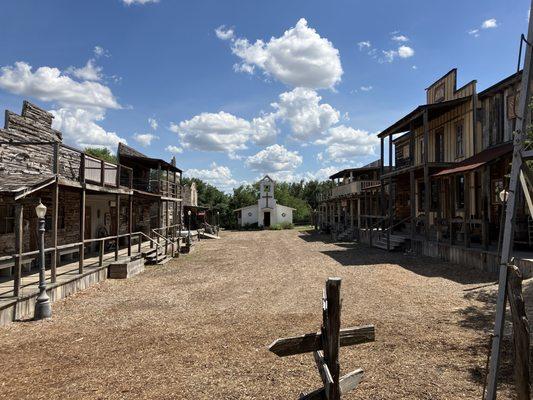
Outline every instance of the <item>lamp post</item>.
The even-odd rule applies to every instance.
[[[36,300],[34,315],[34,320],[39,320],[51,317],[52,313],[50,299],[46,292],[45,269],[44,239],[45,227],[45,217],[47,209],[40,201],[35,210],[38,218],[39,226],[38,230],[39,234],[39,294]]]
[[[188,222],[187,220],[188,228],[188,243],[190,246],[191,242],[191,214],[192,214],[191,210],[188,210],[187,214],[188,216]]]

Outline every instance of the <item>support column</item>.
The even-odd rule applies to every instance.
[[[455,216],[455,181],[456,177],[452,175],[449,179],[450,185],[449,196],[450,200],[449,205],[449,216],[450,220],[449,227],[449,243],[451,247],[453,245],[454,233],[453,229],[454,225],[453,224],[453,220]]]
[[[130,195],[128,195],[128,234],[129,232],[128,241],[128,256],[131,257],[132,253],[132,243],[133,221],[133,197],[130,193]]]
[[[119,248],[119,244],[120,224],[120,210],[121,212],[120,196],[118,193],[116,196],[116,228],[115,253],[114,258],[116,262],[118,260]]]
[[[165,201],[165,238],[167,238],[167,240],[165,240],[165,254],[168,254],[168,236],[169,216],[169,200]]]
[[[80,230],[79,235],[80,239],[79,241],[80,243],[78,253],[79,251],[79,266],[78,270],[81,275],[83,273],[84,265],[84,254],[85,246],[84,242],[85,236],[85,218],[86,198],[86,194],[85,187],[83,187],[80,196],[81,196],[80,203]]]
[[[470,245],[470,229],[471,207],[471,180],[470,173],[466,172],[464,176],[464,183],[465,187],[464,202],[465,213],[464,218],[464,247],[468,248]]]
[[[380,172],[380,179],[381,183],[380,192],[380,211],[382,216],[386,215],[385,214],[385,182],[383,178],[384,172],[385,161],[384,158],[384,138],[382,137],[380,141],[380,155],[381,159]],[[388,172],[391,173],[390,169]]]
[[[349,199],[349,203],[350,221],[350,228],[353,229],[354,227],[354,209],[353,204],[354,200],[351,198]]]
[[[429,240],[430,228],[429,226],[430,218],[431,191],[429,175],[429,167],[428,163],[429,157],[429,137],[428,116],[428,112],[426,108],[423,115],[423,126],[424,134],[423,138],[424,156],[424,180],[425,194],[424,198],[425,228],[425,234],[426,240]]]
[[[15,251],[17,254],[14,265],[14,286],[13,288],[15,297],[19,297],[21,293],[20,294],[21,280],[21,273],[22,259],[21,255],[23,252],[23,224],[23,205],[18,203],[15,206],[15,219],[14,223],[15,233]]]
[[[412,169],[409,174],[410,176],[410,205],[411,227],[411,247],[412,249],[416,230],[416,190],[415,173]]]
[[[489,226],[490,204],[490,173],[490,166],[486,165],[483,169],[482,174],[482,202],[481,200],[482,208],[482,244],[484,249],[488,251],[490,241],[489,234]]]
[[[58,232],[58,225],[59,185],[57,181],[56,182],[53,189],[52,196],[52,245],[53,249],[51,256],[51,282],[55,283],[57,279],[57,268],[59,264],[59,256],[57,248],[58,242],[57,234]]]

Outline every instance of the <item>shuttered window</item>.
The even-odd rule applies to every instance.
[[[0,205],[0,234],[14,233],[14,205]]]

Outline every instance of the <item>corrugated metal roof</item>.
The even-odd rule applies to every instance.
[[[513,151],[513,143],[507,143],[496,147],[489,148],[459,163],[455,166],[441,171],[431,176],[435,177],[449,175],[471,171],[480,167],[487,163]]]

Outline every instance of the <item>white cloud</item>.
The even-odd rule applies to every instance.
[[[414,56],[415,52],[414,51],[411,47],[403,45],[398,48],[398,56],[401,58],[409,58],[413,56]]]
[[[164,149],[167,151],[172,153],[177,154],[183,153],[183,149],[180,147],[173,145],[169,145]]]
[[[97,124],[105,119],[106,109],[120,109],[121,107],[110,88],[98,82],[87,80],[78,81],[56,68],[45,66],[37,68],[35,72],[27,62],[17,62],[12,66],[4,66],[0,68],[0,88],[12,93],[27,97],[32,97],[42,101],[57,103],[57,107],[50,112],[55,116],[54,127],[63,132],[65,141],[81,147],[92,146],[107,147],[113,151],[119,142],[126,142],[114,132],[109,132]],[[78,74],[82,80],[84,74]],[[86,74],[84,78],[92,78]]]
[[[152,130],[157,130],[158,128],[158,121],[154,118],[148,118],[148,122]]]
[[[80,68],[70,67],[66,71],[71,74],[77,78],[82,80],[95,81],[100,81],[102,78],[102,72],[103,68],[95,64],[95,59],[89,59],[85,66]]]
[[[126,140],[120,137],[114,132],[107,131],[96,123],[105,119],[105,111],[97,108],[89,109],[65,107],[50,111],[54,116],[53,127],[63,133],[65,141],[72,143],[82,148],[91,146],[96,147],[106,147],[115,152],[119,142],[127,143]]]
[[[243,150],[247,148],[246,143],[252,138],[253,130],[250,122],[246,120],[222,111],[218,113],[203,113],[195,116],[189,120],[183,121],[178,124],[171,124],[170,130],[179,134],[183,147],[204,151],[210,151],[230,153],[234,153],[239,150]]]
[[[184,172],[185,175],[189,177],[194,177],[206,182],[218,188],[223,191],[228,192],[234,187],[238,185],[238,181],[233,178],[231,171],[228,167],[219,165],[213,162],[210,166],[210,169],[189,169]]]
[[[145,147],[150,146],[153,140],[158,138],[159,137],[153,134],[147,133],[141,134],[137,133],[135,134],[134,135],[134,139],[143,146]]]
[[[357,43],[357,44],[360,50],[369,49],[371,48],[371,42],[369,41],[361,41]]]
[[[396,57],[397,53],[395,50],[391,50],[387,51],[383,50],[382,53],[384,58],[379,60],[381,61],[379,62],[389,62],[389,63],[393,62],[395,57]]]
[[[352,162],[354,157],[361,157],[375,154],[375,147],[379,142],[377,136],[366,131],[349,127],[344,125],[340,125],[329,129],[327,133],[320,139],[314,142],[317,144],[326,146],[326,152],[329,158],[341,162]]]
[[[303,141],[308,140],[326,130],[339,121],[340,113],[328,104],[323,103],[319,104],[322,98],[313,90],[300,87],[288,92],[282,93],[279,97],[279,101],[271,105],[277,109],[276,115],[290,124],[292,132],[292,138],[299,141]]]
[[[473,36],[475,37],[479,37],[480,33],[479,35],[479,29],[473,29],[469,31],[468,30],[468,34]]]
[[[483,22],[481,26],[482,29],[489,29],[496,28],[499,26],[496,19],[492,18],[484,21]]]
[[[394,41],[399,42],[408,42],[409,40],[409,38],[407,36],[399,34],[394,34],[391,39]]]
[[[97,82],[89,81],[78,82],[66,75],[61,73],[59,69],[45,66],[32,71],[32,67],[28,64],[24,62],[17,62],[12,66],[5,66],[0,69],[0,88],[15,94],[34,97],[43,101],[56,101],[62,104],[80,106],[119,109],[121,107],[112,93],[109,87]]]
[[[333,88],[341,79],[343,72],[340,59],[339,52],[330,41],[322,37],[313,29],[308,27],[306,19],[301,18],[296,26],[284,32],[282,36],[277,38],[273,37],[267,42],[261,40],[251,43],[246,38],[239,38],[232,41],[232,52],[242,60],[241,66],[233,69],[250,73],[254,71],[254,67],[258,67],[266,74],[286,84],[311,88]]]
[[[255,118],[252,120],[253,134],[252,139],[255,144],[260,145],[266,145],[274,143],[279,132],[277,128],[276,121],[276,114],[269,114],[267,115]]]
[[[373,86],[369,85],[367,86],[361,86],[360,89],[361,91],[368,92],[372,90],[373,90]]]
[[[95,46],[93,50],[95,57],[98,58],[103,56],[104,57],[110,57],[110,53],[107,50],[100,46]]]
[[[142,5],[152,3],[157,3],[160,1],[158,0],[122,0],[123,3],[129,6],[132,5],[137,5],[135,4]]]
[[[223,25],[222,25],[215,29],[216,36],[220,39],[223,40],[230,40],[234,38],[234,30],[230,28],[226,29],[227,28]]]
[[[254,155],[247,158],[245,163],[247,167],[254,171],[265,173],[270,173],[284,171],[292,171],[302,164],[303,158],[299,155],[297,151],[293,152],[288,150],[283,146],[278,144],[273,145],[265,148]]]

